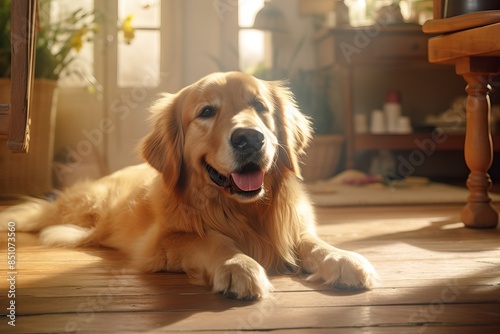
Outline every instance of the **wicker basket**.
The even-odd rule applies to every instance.
[[[55,121],[55,113],[57,101],[57,82],[52,80],[36,79],[34,83],[31,100],[31,122],[29,152],[25,154],[19,153],[13,153],[6,149],[6,140],[0,140],[0,195],[4,196],[15,195],[39,195],[47,192],[52,189],[52,171],[51,171],[53,156]],[[10,101],[10,79],[0,79],[0,100],[3,103]]]
[[[335,173],[339,163],[342,150],[343,136],[339,135],[322,135],[320,136],[314,136],[312,142],[306,150],[306,154],[303,160],[302,175],[305,181],[311,181],[330,178]]]

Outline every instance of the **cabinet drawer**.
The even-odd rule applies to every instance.
[[[340,63],[348,65],[361,64],[381,64],[395,62],[423,62],[427,63],[428,41],[428,37],[418,28],[407,29],[386,27],[379,31],[368,28],[362,28],[338,30],[334,30],[331,35],[318,39],[317,50],[322,57],[321,62],[327,61]],[[333,55],[328,52],[328,47],[334,49]]]
[[[373,49],[374,56],[378,58],[423,58],[427,59],[427,53],[428,49],[427,44],[427,37],[423,36],[413,36],[409,38],[405,36],[379,36],[378,38],[374,38],[372,47]]]

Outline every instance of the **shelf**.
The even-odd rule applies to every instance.
[[[378,150],[382,149],[397,150],[405,150],[422,149],[420,150],[432,149],[440,151],[463,151],[465,136],[461,134],[444,134],[439,136],[430,132],[426,133],[401,134],[383,134],[379,135],[371,134],[356,134],[354,137],[354,146],[356,150]],[[494,150],[500,152],[500,134],[496,134],[492,136]]]
[[[345,168],[354,168],[367,163],[361,160],[366,157],[358,155],[358,151],[390,150],[409,151],[416,150],[449,151],[464,152],[465,142],[465,134],[448,133],[438,136],[430,130],[419,129],[419,131],[408,135],[388,134],[379,135],[365,134],[356,134],[354,127],[354,114],[359,113],[368,113],[372,106],[382,106],[383,96],[387,91],[396,89],[401,90],[403,97],[402,107],[406,114],[416,120],[423,120],[427,114],[444,111],[456,97],[464,95],[465,81],[454,73],[451,67],[428,63],[428,45],[429,35],[424,34],[419,26],[366,27],[322,30],[315,35],[316,55],[316,64],[318,69],[332,68],[335,84],[330,88],[334,109],[343,123],[345,138]],[[496,152],[500,152],[500,132],[493,136],[493,147]]]

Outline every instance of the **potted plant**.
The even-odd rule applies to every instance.
[[[31,108],[30,145],[29,152],[25,154],[14,154],[7,150],[5,142],[0,141],[0,194],[4,195],[19,194],[39,195],[52,190],[52,167],[55,122],[55,112],[57,100],[57,81],[75,58],[75,53],[79,51],[84,42],[91,40],[95,31],[93,23],[93,13],[79,9],[56,21],[51,21],[49,13],[50,0],[41,0],[40,5],[40,18],[36,43],[35,77],[31,99]],[[7,104],[10,99],[10,60],[11,56],[10,47],[10,0],[0,0],[0,101]]]
[[[306,70],[300,69],[290,78],[290,87],[296,98],[298,106],[302,112],[309,116],[313,126],[314,134],[312,141],[307,149],[303,161],[302,174],[305,181],[311,181],[330,178],[335,172],[339,163],[342,150],[343,136],[333,133],[333,129],[334,119],[328,98],[332,83],[332,76],[328,71],[319,73],[318,70]]]

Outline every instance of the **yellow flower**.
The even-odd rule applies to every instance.
[[[70,42],[72,47],[78,52],[80,51],[83,45],[83,40],[81,31],[77,31],[72,37]]]
[[[78,52],[80,51],[83,46],[84,37],[87,35],[88,31],[89,30],[85,27],[82,28],[76,32],[74,34],[71,39],[71,46]]]
[[[135,30],[132,26],[133,15],[128,15],[124,20],[121,26],[121,30],[123,31],[123,35],[126,43],[129,44],[131,43],[135,36]]]

